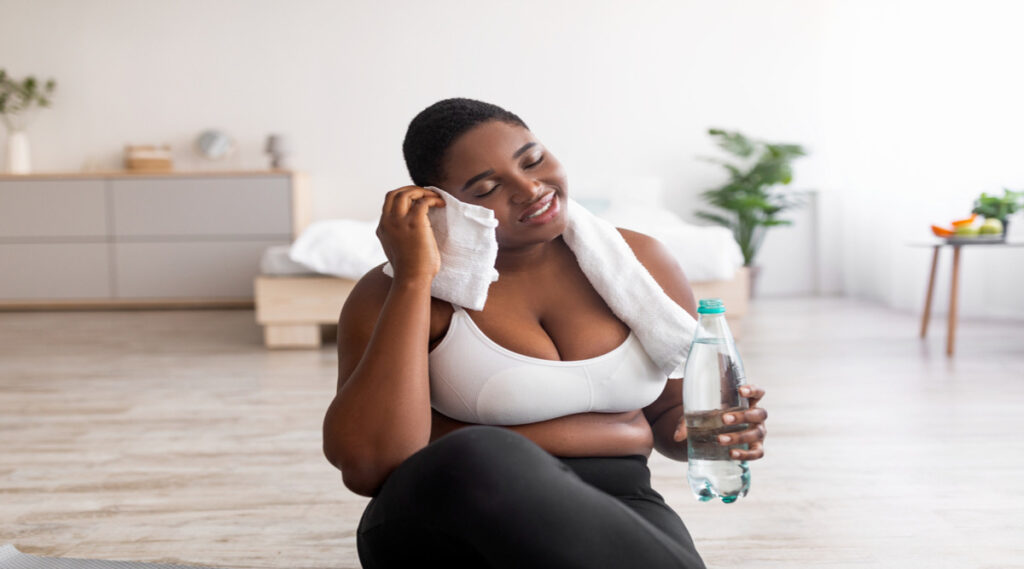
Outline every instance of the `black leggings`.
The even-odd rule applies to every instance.
[[[436,562],[444,567],[515,568],[701,568],[705,567],[683,522],[650,486],[650,475],[644,455],[606,458],[556,458],[526,438],[507,429],[475,425],[449,433],[408,458],[389,477],[363,513],[357,535],[359,557],[364,569],[409,568]]]

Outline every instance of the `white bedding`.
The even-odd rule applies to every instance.
[[[301,264],[318,273],[354,279],[358,279],[371,269],[387,261],[386,256],[376,234],[377,223],[347,219],[336,219],[314,222],[303,231],[292,245],[289,256],[294,261]]]
[[[677,260],[690,281],[699,282],[732,279],[743,261],[740,249],[727,228],[716,226],[698,226],[687,223],[673,213],[661,208],[646,206],[611,207],[597,214],[617,226],[647,234],[661,241]],[[300,235],[288,252],[290,263],[281,258],[281,248],[274,253],[267,251],[261,264],[264,273],[273,275],[315,273],[357,279],[374,267],[387,261],[376,234],[376,222],[341,219],[314,222]]]
[[[260,262],[260,270],[262,275],[285,276],[314,276],[320,274],[305,266],[290,259],[290,252],[291,246],[285,245],[268,247],[263,253]]]
[[[687,223],[677,215],[664,209],[641,206],[612,207],[600,215],[618,227],[635,231],[649,235],[661,241],[675,258],[689,280],[695,282],[722,280],[731,280],[743,262],[742,252],[729,229],[719,226],[700,226]]]

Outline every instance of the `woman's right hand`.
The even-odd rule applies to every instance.
[[[381,217],[376,233],[393,268],[395,279],[433,278],[440,271],[440,255],[427,214],[430,207],[445,207],[445,202],[436,192],[417,186],[406,186],[387,193]]]

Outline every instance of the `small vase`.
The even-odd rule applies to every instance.
[[[6,172],[12,174],[27,174],[31,172],[30,154],[29,141],[26,133],[21,130],[11,130],[8,136],[6,156]]]

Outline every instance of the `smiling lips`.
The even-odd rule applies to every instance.
[[[519,221],[523,223],[534,224],[541,224],[550,221],[557,214],[559,209],[556,197],[555,192],[551,192],[545,197],[540,199],[537,203],[532,206],[520,217]]]

